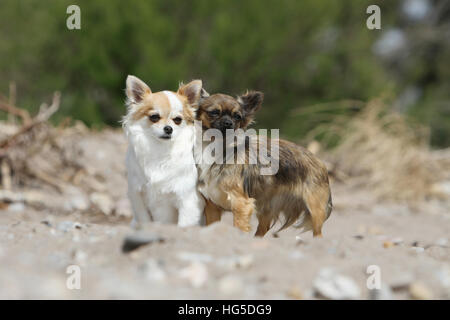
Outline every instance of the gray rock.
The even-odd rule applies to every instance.
[[[435,274],[435,275],[440,284],[445,288],[450,289],[450,267],[446,266],[442,266]]]
[[[24,203],[20,202],[18,202],[9,205],[8,210],[12,212],[21,212],[25,211],[25,207]]]
[[[315,291],[316,295],[329,299],[339,300],[346,299],[356,299],[360,297],[360,289],[352,279],[348,277],[335,273],[332,269],[328,268],[322,268],[313,283],[313,287]]]
[[[393,293],[391,289],[387,284],[383,283],[382,283],[380,289],[373,289],[369,290],[369,299],[374,300],[392,300],[393,298]]]
[[[142,246],[147,245],[154,243],[161,243],[165,241],[165,239],[156,234],[144,232],[139,232],[134,234],[126,236],[123,242],[122,248],[122,252],[127,253],[128,253],[137,249]]]
[[[160,263],[154,259],[150,258],[141,266],[141,270],[144,274],[146,279],[152,281],[162,282],[166,280],[167,276],[166,273],[163,268],[162,268]]]

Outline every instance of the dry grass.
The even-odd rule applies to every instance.
[[[377,99],[370,102],[356,115],[338,117],[334,123],[318,127],[309,136],[310,141],[320,133],[324,139],[324,144],[336,139],[340,142],[327,156],[335,168],[348,175],[349,179],[370,189],[378,198],[398,200],[423,200],[436,195],[436,184],[443,180],[450,170],[448,156],[438,160],[430,150],[428,142],[428,129],[406,120],[405,116],[388,109],[381,99]]]

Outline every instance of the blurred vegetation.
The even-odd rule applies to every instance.
[[[54,90],[62,91],[61,117],[67,116],[82,120],[90,126],[115,125],[124,113],[124,90],[126,76],[132,73],[147,82],[153,90],[176,89],[179,82],[202,78],[209,93],[222,92],[236,95],[248,89],[265,91],[265,104],[258,117],[257,127],[280,128],[282,135],[299,140],[318,125],[331,122],[337,115],[357,113],[367,101],[382,95],[390,97],[391,108],[431,127],[431,143],[436,146],[450,146],[450,8],[448,1],[416,0],[428,6],[426,19],[408,18],[404,11],[406,1],[314,0],[259,1],[255,0],[235,1],[177,0],[130,1],[0,0],[0,92],[7,94],[11,80],[17,84],[17,104],[36,111],[36,101],[48,100]],[[67,30],[66,25],[66,7],[75,3],[81,7],[81,30]],[[381,8],[382,30],[367,30],[366,25],[368,4],[378,4]]]

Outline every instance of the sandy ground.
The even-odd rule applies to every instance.
[[[106,216],[95,210],[61,212],[55,209],[37,208],[20,203],[14,203],[0,208],[0,298],[6,299],[280,299],[350,298],[355,299],[381,298],[386,299],[433,298],[450,300],[450,201],[445,199],[411,204],[380,202],[373,198],[369,189],[350,183],[342,184],[332,183],[334,212],[324,226],[324,239],[313,239],[310,233],[299,235],[298,230],[291,228],[274,235],[270,232],[262,239],[255,238],[232,227],[230,214],[224,216],[222,222],[210,226],[181,229],[172,225],[151,224],[138,234],[150,242],[128,253],[122,251],[125,237],[137,233],[129,227],[130,217]],[[75,136],[80,159],[91,166],[90,170],[97,176],[107,177],[103,184],[115,202],[126,212],[126,185],[123,156],[126,145],[122,135],[114,133],[100,133],[87,138]],[[374,265],[381,284],[381,290],[368,290],[369,267]],[[73,289],[75,273],[66,273],[71,265],[79,266],[81,289]]]
[[[233,228],[230,215],[226,215],[222,222],[210,226],[181,229],[170,225],[151,224],[140,234],[161,238],[128,253],[121,250],[125,236],[134,233],[126,220],[114,222],[100,216],[72,215],[51,215],[14,206],[0,212],[0,298],[114,299],[118,298],[155,299],[287,299],[333,297],[368,298],[372,297],[391,298],[427,298],[450,299],[450,219],[448,204],[440,202],[422,204],[415,208],[397,204],[368,205],[364,195],[367,191],[348,190],[346,186],[334,186],[335,210],[324,226],[324,239],[313,239],[309,233],[298,236],[294,228],[279,232],[278,238],[269,233],[264,239],[256,239]],[[382,290],[371,292],[366,287],[368,265],[380,266]],[[69,265],[79,265],[81,273],[81,289],[68,290],[66,283],[69,276],[66,269]],[[322,277],[330,288],[321,289]]]

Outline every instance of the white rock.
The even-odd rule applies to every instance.
[[[64,203],[64,209],[68,211],[78,210],[80,211],[84,211],[88,209],[90,205],[89,201],[86,195],[79,189],[75,187],[71,187],[66,189],[66,198],[69,200]]]
[[[184,261],[195,262],[208,263],[212,261],[213,259],[212,255],[207,254],[191,252],[183,251],[184,252],[180,252],[177,254],[177,258]]]
[[[163,269],[155,259],[148,259],[144,264],[142,268],[145,274],[146,279],[147,279],[151,281],[156,281],[161,282],[166,280],[166,273]]]
[[[8,206],[8,210],[12,212],[23,212],[25,209],[25,205],[23,203],[19,202],[15,203],[14,203]]]
[[[114,209],[114,204],[109,195],[103,193],[95,192],[90,195],[90,200],[102,213],[106,215],[110,215],[113,211]]]
[[[185,268],[180,271],[180,277],[184,279],[187,279],[194,288],[198,288],[201,287],[207,282],[208,278],[208,270],[205,264],[198,262],[194,262],[189,265],[189,266]]]
[[[303,253],[297,250],[293,251],[289,254],[289,256],[290,258],[295,260],[299,260],[304,258],[306,256]]]
[[[317,294],[326,298],[331,299],[356,299],[360,297],[360,289],[352,279],[335,273],[332,269],[328,268],[322,268],[313,283],[313,287]]]
[[[130,217],[132,216],[132,212],[129,201],[127,198],[123,198],[116,202],[115,214],[120,217],[121,216],[126,217]]]
[[[219,284],[218,284],[220,292],[226,295],[232,295],[240,292],[243,290],[243,286],[242,282],[238,277],[230,275],[228,275],[219,280]]]
[[[436,240],[435,244],[438,246],[447,246],[448,244],[448,239],[446,238],[440,238]]]

